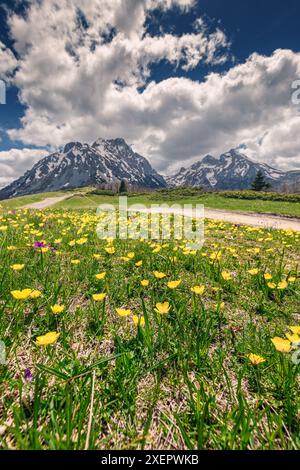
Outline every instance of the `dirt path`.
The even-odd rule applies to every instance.
[[[48,208],[62,201],[71,196],[69,193],[68,195],[57,197],[53,197],[47,198],[43,200],[33,203],[26,205],[21,208],[26,209],[43,209]]]
[[[289,229],[300,232],[300,219],[273,215],[253,213],[236,212],[205,208],[204,212],[205,218],[233,223],[236,224],[255,226],[263,228],[282,229]],[[169,209],[164,208],[163,210],[148,208],[150,209],[144,209],[143,212],[162,213],[170,213],[174,212],[171,208]],[[194,212],[190,210],[186,210],[186,216],[195,216]],[[176,213],[180,213],[180,211],[176,211]]]
[[[209,219],[218,220],[233,223],[260,227],[264,228],[283,229],[290,229],[294,231],[300,232],[300,219],[266,214],[250,213],[229,211],[205,208],[205,217]],[[69,194],[64,196],[47,198],[41,201],[23,206],[23,208],[34,209],[43,209],[48,208],[72,196],[73,195]],[[161,212],[165,213],[174,212],[171,208],[169,209],[157,210],[149,208],[142,211],[145,212]],[[193,211],[187,210],[186,214],[190,217],[194,215]]]

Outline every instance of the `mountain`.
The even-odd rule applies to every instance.
[[[39,161],[21,177],[0,191],[0,199],[6,199],[12,197],[48,191],[54,191],[64,189],[119,182],[123,179],[132,185],[143,188],[154,189],[166,187],[166,183],[163,177],[156,172],[145,158],[134,152],[123,138],[109,140],[99,139],[91,145],[74,142],[66,144],[63,150],[50,154]]]
[[[200,186],[207,189],[226,190],[249,189],[258,171],[261,170],[264,176],[266,181],[270,183],[273,189],[281,190],[288,186],[300,185],[300,171],[296,171],[284,172],[273,168],[267,165],[252,161],[238,150],[234,149],[216,158],[210,155],[205,156],[201,161],[195,163],[188,168],[181,168],[177,174],[166,178],[168,185],[172,187],[183,186]]]

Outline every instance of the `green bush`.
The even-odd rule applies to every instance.
[[[243,191],[228,191],[220,192],[219,194],[224,197],[229,198],[239,199],[254,200],[260,199],[261,200],[271,201],[292,202],[300,202],[300,194],[277,193],[273,192],[260,192],[248,190]]]

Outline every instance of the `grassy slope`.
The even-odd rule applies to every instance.
[[[4,217],[0,234],[0,273],[5,282],[0,283],[0,337],[6,346],[7,364],[0,365],[1,418],[0,448],[8,449],[112,449],[300,449],[299,422],[299,367],[292,360],[292,354],[276,352],[271,340],[274,336],[285,337],[290,325],[299,325],[299,253],[299,234],[240,227],[216,223],[207,224],[204,249],[199,253],[187,253],[183,242],[149,246],[148,241],[118,240],[114,242],[115,253],[107,254],[107,243],[97,238],[95,213],[57,212],[46,211],[34,214],[29,211],[22,219],[13,214]],[[44,239],[53,245],[57,238],[61,239],[58,250],[40,252],[32,247],[41,223]],[[13,300],[11,291],[24,288],[39,289],[42,296],[24,301]],[[129,307],[134,315],[145,315],[147,326],[136,329],[132,315],[119,317],[116,308]],[[55,345],[41,346],[35,344],[36,338],[51,331],[61,333]],[[282,290],[270,288],[262,275],[269,272],[274,283],[293,277]],[[170,313],[156,314],[156,303],[169,301]],[[251,365],[248,355],[252,353],[262,356],[264,362],[257,366]],[[203,284],[204,290],[201,296],[192,295],[190,287]],[[50,308],[58,302],[66,307],[62,313],[54,315]],[[105,302],[94,302],[92,296],[102,292],[108,293]],[[182,280],[177,289],[171,290],[166,283],[172,280]],[[24,263],[24,269],[18,272],[12,270],[13,263]],[[167,277],[157,281],[153,271],[163,271]],[[26,368],[33,374],[30,382],[23,377]],[[87,441],[90,409],[92,410],[91,433]],[[141,279],[149,279],[149,287],[141,288]],[[230,280],[224,281],[222,271],[230,272]],[[105,271],[106,277],[100,281],[95,275]],[[95,387],[94,401],[92,397],[92,383]],[[80,264],[71,264],[76,258]]]
[[[57,197],[62,196],[66,194],[65,192],[50,192],[48,193],[42,193],[31,195],[14,198],[13,199],[0,201],[0,205],[5,208],[8,209],[15,209],[23,206],[29,204],[41,201],[42,200],[49,197]]]
[[[284,215],[296,217],[300,217],[300,204],[298,203],[272,201],[252,200],[242,200],[225,198],[219,195],[209,194],[202,197],[195,197],[183,198],[175,200],[167,200],[169,199],[159,200],[149,196],[129,197],[129,205],[138,203],[147,205],[164,203],[173,204],[177,203],[182,204],[204,204],[207,208],[220,209],[232,211],[268,213]],[[102,204],[118,204],[118,197],[90,195],[86,196],[75,196],[70,199],[61,202],[56,207],[67,209],[93,209]]]

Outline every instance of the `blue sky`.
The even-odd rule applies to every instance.
[[[0,77],[7,83],[7,105],[0,105],[0,186],[8,182],[28,168],[41,156],[71,140],[92,141],[99,137],[124,137],[160,171],[167,173],[202,158],[206,153],[217,154],[244,143],[248,156],[283,169],[300,169],[299,111],[291,102],[291,88],[293,81],[300,79],[299,35],[300,25],[300,3],[296,0],[275,1],[249,0],[117,0],[113,3],[106,0],[60,0],[31,0],[24,2],[6,0],[0,4]]]

